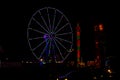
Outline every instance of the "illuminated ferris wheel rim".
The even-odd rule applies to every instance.
[[[57,47],[55,48],[59,50],[57,50],[62,58],[62,60],[59,60],[63,62],[69,55],[72,51],[71,51],[73,44],[73,33],[71,25],[68,19],[67,18],[62,12],[55,8],[49,7],[44,7],[44,8],[37,10],[32,16],[29,22],[27,32],[27,37],[30,48],[34,56],[39,60],[40,60],[42,56],[41,54],[44,54],[45,52],[45,46],[44,48],[40,55],[39,58],[34,51],[36,48],[40,47],[41,44],[49,42],[48,43],[49,45],[53,44],[50,42],[53,41],[55,45],[54,47]],[[30,40],[36,39],[40,39],[38,38],[44,38],[44,41],[39,44],[38,46],[33,49],[31,44]],[[39,33],[43,34],[43,35],[42,37],[30,38],[29,30],[32,30]],[[32,20],[34,20],[44,31],[44,32],[34,29],[30,27]],[[40,22],[39,22],[33,17],[36,16],[37,13],[39,13],[42,19],[45,24],[46,28],[41,25]],[[49,26],[47,26],[48,24],[46,23],[44,18],[41,13],[42,11],[43,10],[47,10],[48,20]],[[53,24],[50,23],[50,17],[49,10],[53,10],[55,11],[53,19]],[[64,48],[64,50],[65,48],[68,54],[64,57],[61,55],[63,54],[59,48],[60,48],[58,45],[58,44]],[[57,36],[66,35],[68,34],[71,34],[70,41],[66,39],[60,38]],[[56,27],[55,25],[55,21],[57,14],[55,13],[59,13],[61,16],[59,22],[58,21]],[[63,26],[58,29],[58,27],[61,22],[63,18],[68,22]],[[67,26],[69,25],[68,30],[70,30],[70,32],[66,32],[65,30],[65,32],[60,34],[60,33],[59,32]],[[71,47],[67,48],[69,47],[66,48],[63,43],[58,40],[60,40],[65,42],[69,42],[70,43],[69,46]],[[57,34],[58,32],[59,34]]]

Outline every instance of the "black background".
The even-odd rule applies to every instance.
[[[103,23],[105,27],[105,31],[107,48],[107,55],[112,55],[114,56],[118,54],[117,50],[119,49],[117,48],[118,40],[117,42],[119,33],[118,34],[119,26],[119,15],[118,11],[119,12],[117,4],[114,4],[99,2],[94,3],[74,1],[67,1],[49,0],[36,0],[20,1],[16,0],[18,1],[5,1],[1,3],[0,18],[1,19],[0,22],[1,23],[0,28],[0,44],[2,48],[3,53],[1,53],[1,57],[3,58],[6,57],[10,57],[11,60],[19,60],[23,58],[27,59],[27,58],[31,59],[35,59],[30,50],[28,45],[27,38],[27,29],[29,21],[33,13],[37,11],[38,9],[49,6],[52,7],[56,8],[63,12],[66,15],[70,22],[71,22],[74,33],[75,35],[75,28],[77,23],[79,22],[81,27],[81,47],[82,55],[85,56],[91,57],[95,55],[93,53],[94,45],[93,26],[94,26],[99,23]],[[74,34],[74,48],[76,48],[76,37]]]

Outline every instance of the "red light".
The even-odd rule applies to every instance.
[[[80,36],[80,32],[78,30],[77,32],[77,36]]]
[[[80,31],[80,27],[78,23],[76,29],[78,31]]]
[[[80,50],[77,50],[77,58],[80,58]]]
[[[80,40],[77,40],[77,46],[80,46]]]

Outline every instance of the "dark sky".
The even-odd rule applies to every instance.
[[[82,32],[82,38],[83,44],[82,42],[83,48],[83,53],[88,48],[89,50],[93,42],[93,30],[93,26],[99,23],[103,23],[105,26],[105,32],[107,41],[108,49],[108,55],[113,55],[113,53],[115,49],[113,49],[114,43],[114,42],[116,39],[113,34],[115,31],[115,34],[117,34],[115,30],[116,30],[118,22],[117,23],[117,19],[119,19],[117,15],[118,15],[116,8],[115,8],[109,4],[100,4],[102,3],[90,4],[84,3],[84,6],[83,3],[71,1],[67,2],[55,0],[56,1],[38,0],[31,0],[29,1],[20,1],[10,2],[12,1],[6,2],[8,1],[1,3],[5,5],[3,6],[2,7],[0,15],[2,12],[1,19],[2,23],[0,27],[0,46],[1,44],[3,51],[4,49],[4,55],[11,57],[16,59],[20,57],[24,57],[29,56],[30,58],[34,56],[30,53],[29,47],[27,41],[27,32],[28,23],[32,15],[35,11],[39,9],[47,6],[54,7],[58,9],[64,13],[70,21],[72,25],[74,31],[75,33],[75,27],[77,22],[79,22],[81,26]],[[92,54],[88,54],[89,56]]]

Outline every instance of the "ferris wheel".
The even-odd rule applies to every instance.
[[[69,21],[65,15],[59,10],[55,8],[49,7],[45,7],[43,8],[42,8],[36,11],[32,16],[28,24],[27,33],[27,37],[30,49],[35,57],[39,60],[42,60],[46,62],[51,61],[59,62],[63,62],[69,55],[72,51],[73,43],[73,33],[71,25]]]

